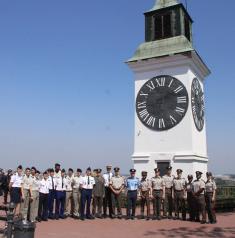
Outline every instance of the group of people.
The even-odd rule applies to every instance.
[[[155,176],[149,180],[147,172],[142,171],[140,179],[136,177],[136,170],[131,168],[129,177],[125,178],[120,174],[120,168],[116,167],[112,170],[112,166],[108,165],[104,174],[101,169],[90,170],[92,168],[87,168],[84,175],[79,167],[75,172],[71,168],[66,171],[61,168],[60,164],[55,164],[55,169],[49,169],[41,174],[35,167],[23,169],[21,164],[14,173],[9,170],[7,174],[0,173],[0,183],[4,196],[4,203],[7,204],[8,190],[10,193],[10,201],[16,205],[15,214],[20,217],[25,221],[37,222],[46,221],[49,219],[63,219],[69,216],[81,220],[98,218],[102,219],[107,217],[123,219],[122,207],[126,202],[126,219],[130,219],[134,220],[136,217],[136,206],[138,199],[140,202],[140,219],[147,219],[160,220],[164,218],[186,220],[188,212],[188,220],[198,222],[204,223],[208,222],[212,224],[216,223],[215,207],[216,191],[216,185],[211,173],[207,171],[207,181],[201,180],[202,172],[196,171],[196,180],[193,180],[193,175],[188,175],[188,179],[182,178],[182,169],[177,169],[176,176],[172,176],[172,167],[167,167],[165,175],[161,177],[159,168],[154,168]],[[151,202],[153,205],[153,214],[151,214]],[[206,210],[208,214],[208,221],[207,219]]]

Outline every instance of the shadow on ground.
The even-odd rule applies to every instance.
[[[161,229],[157,230],[156,232],[152,231],[149,231],[144,234],[144,237],[159,235],[160,236],[164,236],[169,238],[180,237],[184,238],[197,237],[207,237],[234,238],[235,236],[235,227],[220,228],[220,227],[209,228],[207,227],[191,228],[185,227],[181,227],[179,228],[175,228],[171,230]]]

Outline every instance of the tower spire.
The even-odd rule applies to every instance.
[[[175,5],[179,4],[178,0],[156,0],[154,5],[152,9],[151,10],[151,11],[156,10],[163,8],[164,8]]]

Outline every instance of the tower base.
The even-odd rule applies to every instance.
[[[202,178],[206,179],[206,174],[208,167],[208,158],[196,155],[187,155],[189,154],[179,155],[167,154],[161,153],[163,154],[135,154],[131,157],[134,163],[134,167],[137,171],[136,173],[137,177],[141,178],[141,171],[147,171],[149,179],[155,175],[154,170],[154,169],[158,167],[161,171],[161,175],[164,175],[166,171],[166,167],[168,166],[172,166],[172,174],[176,176],[176,170],[178,169],[182,169],[183,171],[183,177],[186,178],[190,173],[195,179],[195,173],[196,171],[200,171],[203,173]]]

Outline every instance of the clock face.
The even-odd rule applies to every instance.
[[[143,124],[147,127],[153,130],[158,131],[162,131],[170,129],[177,125],[184,117],[187,111],[188,107],[188,94],[186,89],[182,82],[175,78],[167,75],[161,75],[163,76],[158,76],[151,79],[144,84],[140,90],[137,96],[136,103],[136,110],[138,117]]]
[[[204,111],[205,107],[204,100],[204,94],[202,88],[198,79],[196,78],[194,78],[192,84],[191,91],[191,95],[192,111],[195,124],[196,127],[198,131],[202,131],[202,130],[204,126],[204,116],[205,112]]]

